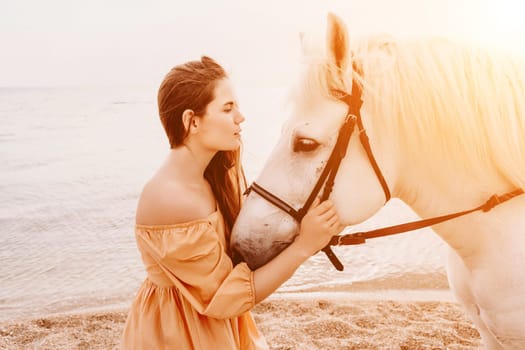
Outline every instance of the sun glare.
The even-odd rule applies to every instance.
[[[522,44],[525,40],[525,22],[523,19],[523,15],[525,8],[525,3],[519,0],[486,0],[484,1],[474,1],[468,3],[471,5],[465,8],[466,25],[470,24],[471,28],[467,31],[467,35],[472,39],[478,40],[492,46],[508,48],[522,52],[525,52],[525,45]]]

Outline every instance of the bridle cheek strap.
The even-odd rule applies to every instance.
[[[333,188],[335,177],[342,160],[346,154],[346,149],[348,145],[350,137],[356,124],[354,115],[346,119],[343,125],[340,129],[337,141],[323,170],[315,185],[305,203],[298,211],[290,205],[254,181],[244,194],[248,194],[253,191],[272,204],[285,212],[294,218],[297,222],[301,221],[324,186],[323,192],[320,198],[321,201],[328,199]]]
[[[342,160],[345,157],[350,137],[353,132],[355,125],[355,116],[348,115],[342,127],[340,128],[338,138],[327,162],[320,176],[304,205],[298,211],[290,205],[255,182],[247,189],[246,193],[253,191],[272,204],[285,212],[295,219],[299,224],[304,217],[324,185],[324,189],[320,198],[321,202],[327,199],[332,191],[336,175]],[[328,244],[322,249],[337,270],[342,271],[344,267]]]
[[[253,191],[272,204],[285,212],[294,218],[297,222],[301,221],[322,189],[324,189],[320,197],[321,202],[328,199],[332,191],[339,168],[343,158],[345,158],[350,139],[356,125],[358,126],[360,138],[362,144],[377,177],[384,191],[386,202],[391,198],[390,191],[386,182],[373,155],[361,118],[360,111],[362,103],[361,94],[361,90],[357,84],[353,82],[352,90],[354,94],[350,95],[343,91],[337,90],[332,90],[333,95],[346,104],[348,107],[347,115],[343,124],[340,128],[336,143],[320,176],[314,187],[302,208],[296,210],[290,205],[255,182],[247,189],[246,194]],[[332,250],[329,244],[322,249],[330,260],[337,270],[342,271],[344,267]]]

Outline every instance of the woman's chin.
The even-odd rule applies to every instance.
[[[239,149],[241,147],[242,143],[240,138],[233,143],[226,149],[223,150],[225,151],[235,151]]]

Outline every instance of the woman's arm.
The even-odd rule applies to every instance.
[[[316,201],[301,222],[300,228],[300,232],[292,244],[290,245],[278,255],[266,264],[254,271],[255,304],[257,304],[271,294],[282,284],[290,278],[298,267],[311,256],[324,247],[332,237],[340,232],[341,226],[334,205],[329,201],[325,201],[320,204]]]

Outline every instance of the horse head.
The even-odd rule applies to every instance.
[[[348,32],[343,22],[331,13],[328,17],[327,39],[325,51],[311,44],[302,36],[305,69],[291,95],[292,110],[284,126],[279,140],[269,157],[254,186],[270,193],[295,211],[309,205],[314,196],[321,196],[322,186],[318,188],[319,192],[312,192],[326,168],[333,152],[347,152],[334,174],[334,185],[329,197],[334,203],[343,224],[348,225],[360,222],[374,214],[385,203],[385,195],[396,171],[393,167],[395,157],[386,148],[377,162],[381,167],[380,176],[385,173],[387,181],[382,186],[378,179],[378,172],[373,168],[370,158],[360,140],[359,134],[366,126],[372,148],[388,147],[386,142],[380,145],[374,136],[373,127],[368,119],[367,93],[363,91],[360,68],[350,52]],[[253,268],[259,267],[275,256],[293,241],[297,233],[301,216],[291,215],[268,200],[261,192],[252,190],[246,199],[235,224],[232,235],[232,247]],[[363,125],[353,125],[349,136],[349,143],[344,145],[344,149],[337,149],[341,131],[350,118],[354,118],[358,114]],[[344,95],[351,99],[345,102]]]

